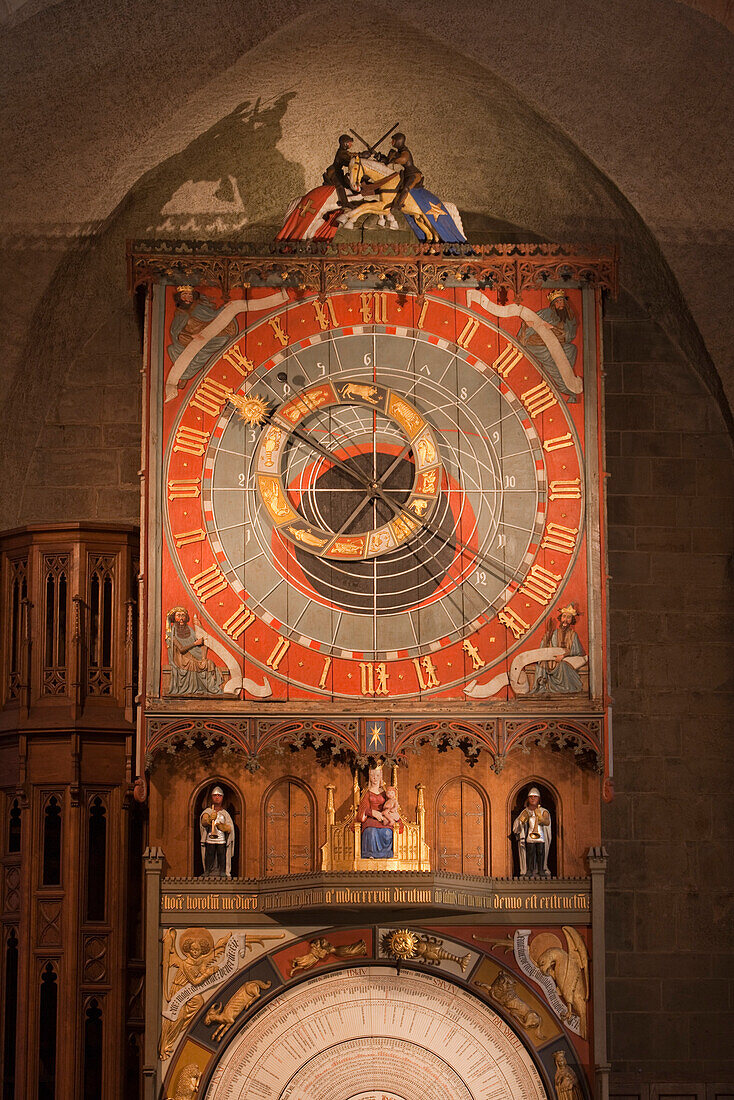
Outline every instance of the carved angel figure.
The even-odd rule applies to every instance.
[[[540,935],[531,942],[530,953],[538,968],[553,979],[559,996],[566,1006],[567,1015],[578,1015],[581,1038],[587,1038],[587,1003],[589,995],[588,952],[584,941],[577,929],[570,926],[563,926],[563,931],[566,941],[567,950],[563,949],[557,937],[551,934]]]
[[[166,1002],[170,1002],[175,995],[188,986],[200,986],[218,970],[220,958],[231,936],[230,932],[215,943],[208,929],[190,928],[184,930],[177,945],[175,928],[166,930],[163,941],[163,991]],[[163,1016],[159,1052],[162,1061],[170,1057],[176,1041],[191,1019],[204,1003],[204,996],[193,991],[183,1005],[176,1020]]]

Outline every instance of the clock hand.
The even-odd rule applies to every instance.
[[[487,558],[485,554],[468,546],[457,538],[455,534],[433,524],[427,519],[422,519],[395,502],[378,486],[375,490],[376,495],[387,504],[394,513],[408,518],[413,522],[417,522],[428,532],[445,540],[453,549],[470,554],[476,561],[481,562],[493,576],[505,583],[511,580],[515,572],[509,573],[500,564]]]
[[[339,458],[302,429],[297,427],[289,427],[287,431],[351,477],[358,482],[363,488],[370,489],[370,482],[368,478]],[[274,422],[270,413],[265,419],[283,431],[281,424]]]

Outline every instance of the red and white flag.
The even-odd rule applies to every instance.
[[[276,240],[303,240],[307,239],[332,240],[338,228],[336,223],[341,210],[336,205],[336,188],[331,185],[323,185],[312,190],[296,202],[289,212],[284,224],[276,236]]]

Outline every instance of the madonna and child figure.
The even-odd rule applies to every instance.
[[[357,810],[356,819],[361,825],[361,856],[366,859],[373,858],[380,859],[393,858],[393,825],[398,825],[400,833],[404,830],[394,787],[384,788],[381,766],[369,769],[369,782],[368,787],[361,799]]]

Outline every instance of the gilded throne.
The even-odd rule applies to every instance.
[[[358,778],[355,772],[350,812],[340,821],[336,822],[333,785],[327,786],[326,823],[326,842],[322,847],[322,872],[367,871],[430,871],[430,850],[425,841],[425,818],[424,785],[417,784],[416,820],[412,822],[401,820],[390,821],[384,826],[391,829],[392,843],[389,856],[364,856],[362,826],[359,813],[370,788],[360,791]],[[397,768],[393,766],[391,787],[386,790],[394,790],[397,805]],[[373,774],[371,769],[370,782]]]

